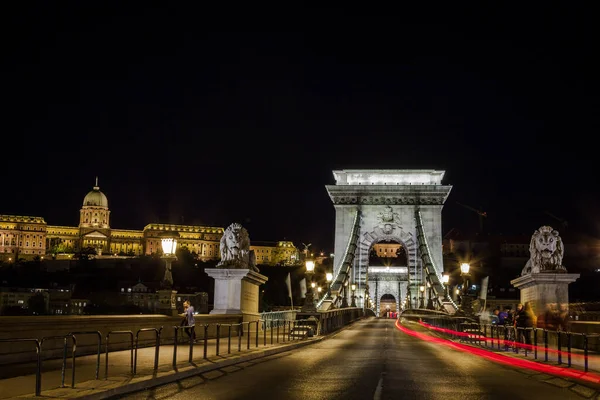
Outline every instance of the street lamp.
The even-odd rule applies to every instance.
[[[464,314],[472,314],[470,309],[471,305],[467,300],[468,292],[468,286],[470,274],[469,275],[470,268],[470,264],[466,263],[463,263],[460,265],[461,275],[463,278],[463,285],[461,297],[461,303],[460,307]]]
[[[326,280],[329,284],[333,279],[333,274],[329,272],[327,273],[326,274]]]
[[[420,303],[419,307],[422,308],[424,308],[424,296],[425,286],[421,285],[419,288],[421,294],[420,295]]]
[[[442,281],[444,285],[445,293],[445,297],[447,298],[449,297],[448,290],[449,278],[450,278],[449,274],[444,274],[442,277]]]
[[[301,312],[310,313],[316,313],[317,311],[314,302],[313,289],[314,287],[312,282],[311,285],[307,285],[308,288],[306,293],[304,305],[303,306]],[[314,261],[310,260],[305,261],[306,273],[306,279],[311,282],[312,280],[312,276],[314,271],[315,265]]]
[[[351,307],[356,307],[356,303],[355,300],[356,296],[355,295],[356,285],[357,284],[353,283],[351,285],[351,293],[352,291],[351,300]]]
[[[434,309],[434,304],[433,300],[432,287],[431,283],[428,281],[426,283],[428,294],[427,308],[430,309]]]
[[[163,279],[163,284],[169,288],[173,286],[172,267],[172,262],[177,259],[176,254],[177,243],[177,239],[173,236],[169,235],[161,238],[161,242],[163,253],[162,257],[165,261],[166,265],[165,272]]]

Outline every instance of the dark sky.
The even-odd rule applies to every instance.
[[[275,240],[287,238],[331,251],[334,231],[334,210],[324,185],[334,183],[331,170],[357,168],[433,168],[446,170],[445,182],[454,186],[444,211],[444,233],[454,226],[465,231],[478,230],[478,216],[455,202],[483,208],[489,215],[485,228],[492,232],[529,234],[543,223],[560,225],[543,211],[568,219],[569,228],[600,236],[600,208],[598,183],[599,73],[597,29],[591,10],[558,8],[553,10],[495,9],[462,10],[417,18],[380,9],[379,15],[363,10],[353,16],[343,10],[299,10],[276,21],[291,32],[274,29],[250,15],[231,16],[222,12],[171,7],[109,6],[92,3],[49,3],[4,13],[2,150],[3,168],[0,202],[0,213],[44,216],[49,224],[77,225],[79,208],[96,175],[110,203],[112,227],[138,229],[154,221],[226,225],[237,220],[249,229],[251,240]]]

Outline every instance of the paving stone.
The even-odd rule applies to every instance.
[[[207,372],[202,374],[203,377],[209,380],[212,380],[220,377],[225,375],[224,373],[218,370],[213,370],[215,371],[209,371]]]
[[[543,373],[539,373],[541,374],[532,375],[532,377],[538,380],[543,381],[545,381],[554,378],[552,375],[545,374]]]
[[[555,377],[545,381],[545,382],[558,387],[565,388],[569,387],[574,385],[574,383],[561,378],[559,378]]]
[[[587,398],[591,398],[596,394],[597,394],[596,390],[593,389],[588,387],[577,384],[574,385],[574,386],[569,389],[580,395]]]
[[[255,364],[254,362],[243,362],[236,365],[243,368],[245,368],[251,366]]]
[[[236,366],[227,366],[229,367],[220,368],[220,370],[228,373],[235,372],[243,369],[243,368]]]

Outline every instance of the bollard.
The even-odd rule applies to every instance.
[[[557,345],[558,353],[557,351],[558,363],[559,365],[562,364],[562,349],[561,336],[562,336],[560,331],[558,331],[556,332],[557,336]]]
[[[538,345],[537,336],[537,328],[533,328],[534,338],[533,337],[534,345],[534,359],[538,360],[537,359],[537,349]]]
[[[587,372],[588,372],[588,356],[589,358],[588,349],[588,338],[586,334],[584,332],[583,336],[583,340],[584,340],[583,344],[584,350],[584,371]]]
[[[259,345],[259,320],[257,320],[256,323],[256,342],[255,344],[258,349]]]
[[[545,362],[548,362],[548,332],[545,328],[544,331],[544,336],[543,334],[544,342],[545,358]]]
[[[206,359],[207,359],[207,352],[208,336],[208,332],[209,324],[205,324],[204,327],[204,334],[203,353],[203,358]]]
[[[216,356],[219,356],[220,344],[220,326],[221,326],[218,322],[216,325]]]
[[[250,339],[251,335],[250,322],[248,322],[247,333],[247,348],[249,351],[250,347]]]
[[[232,324],[229,324],[228,327],[228,354],[232,353],[231,352],[231,336],[232,338],[231,332],[232,328]]]
[[[176,367],[177,359],[178,338],[178,331],[180,327],[178,326],[174,326],[174,339],[173,356],[172,363],[173,367]]]
[[[568,367],[571,367],[572,365],[571,361],[572,341],[572,337],[571,332],[568,332],[567,335],[567,343],[568,351],[567,349],[568,361]]]
[[[273,340],[274,326],[274,321],[272,320],[270,320],[270,344],[273,345]]]
[[[194,325],[189,328],[191,328],[189,348],[189,353],[188,362],[191,363],[193,362],[194,338],[195,340],[196,335],[195,334],[195,325]]]

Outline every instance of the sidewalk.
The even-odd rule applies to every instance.
[[[279,344],[275,335],[272,345],[269,330],[267,336],[267,346],[264,345],[264,337],[259,334],[259,344],[257,348],[255,336],[251,334],[250,349],[247,349],[247,336],[242,336],[241,351],[238,351],[238,337],[232,337],[230,353],[228,353],[228,337],[221,338],[218,357],[216,353],[217,339],[209,339],[207,347],[207,359],[203,359],[204,347],[203,339],[193,345],[193,363],[189,363],[189,342],[177,344],[177,365],[173,368],[173,344],[161,344],[159,351],[158,371],[154,371],[155,347],[138,348],[136,373],[134,377],[131,373],[131,350],[109,352],[108,377],[105,376],[106,366],[105,353],[101,353],[99,371],[99,379],[95,380],[97,359],[97,355],[77,356],[75,364],[75,388],[71,387],[73,369],[71,363],[71,359],[67,358],[67,365],[64,379],[66,387],[61,387],[62,373],[62,360],[48,360],[42,362],[41,387],[41,395],[47,399],[102,399],[161,385],[216,369],[286,351],[320,341],[325,337],[317,337],[288,341],[287,335],[279,334]],[[0,399],[18,399],[35,398],[35,363],[0,366],[0,374],[8,378],[0,380]]]

